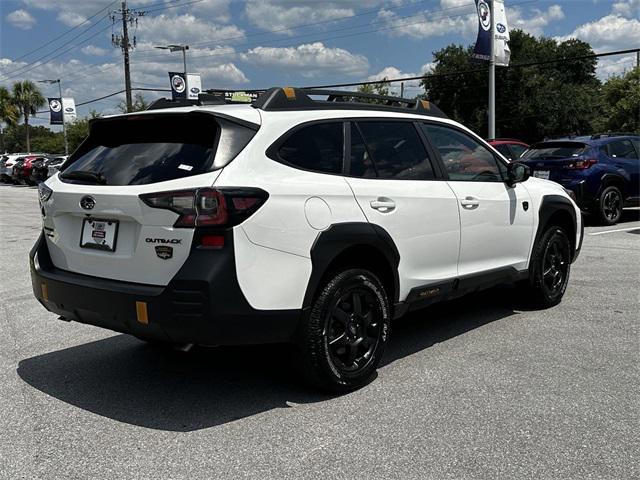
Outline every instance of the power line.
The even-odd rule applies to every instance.
[[[12,62],[16,62],[21,59],[26,57],[37,51],[49,46],[56,41],[76,29],[88,22],[92,19],[97,16],[105,10],[109,8],[119,0],[114,0],[100,10],[89,17],[85,19],[85,20],[69,29],[38,47],[12,60]]]
[[[258,36],[284,32],[291,30],[330,23],[333,23],[344,20],[349,20],[354,18],[368,15],[379,12],[380,8],[378,8],[351,15],[338,17],[328,20],[324,20],[310,23],[302,24],[259,32],[257,31],[243,35],[232,37],[224,37],[214,41],[210,41],[195,43],[190,43],[190,47],[194,47],[218,43],[255,36]],[[433,0],[421,0],[414,3],[387,7],[384,10],[392,10],[402,8],[413,7],[420,4],[435,1]],[[148,49],[144,50],[140,50],[137,52],[149,52],[156,51],[153,49]],[[459,8],[463,6],[475,5],[472,3],[462,5],[452,8]],[[418,14],[405,17],[399,17],[400,19],[404,18],[408,18],[412,16],[416,16]],[[287,40],[290,40],[296,37],[288,37]],[[358,28],[357,26],[352,28]]]
[[[59,47],[34,61],[23,66],[11,72],[3,74],[4,78],[1,80],[8,80],[18,76],[22,76],[26,73],[36,68],[51,62],[53,60],[85,43],[111,27],[111,25],[109,25],[90,36],[84,39],[79,43],[63,51],[44,62],[39,61],[43,59],[62,48],[88,31],[101,23],[101,21],[107,18],[105,15],[101,20],[85,30],[64,44],[60,45]]]
[[[467,16],[478,15],[475,11],[467,13],[452,15],[433,16],[426,20],[398,25],[374,29],[366,31],[350,33],[331,37],[313,39],[310,42],[332,40],[346,38],[360,35],[364,35],[382,31],[401,29],[410,26],[427,23],[437,20],[441,20],[451,18],[458,18]],[[213,53],[201,55],[191,55],[189,59],[208,58],[221,55],[229,54],[225,52],[213,52]],[[293,39],[318,35],[315,33],[311,33],[273,41],[275,42],[289,42]],[[333,32],[348,30],[356,28],[366,27],[370,25],[361,25],[354,27],[347,27],[328,31]],[[536,2],[539,0],[527,0],[514,4],[511,6],[517,6]],[[136,63],[154,63],[154,60],[136,60]],[[253,43],[244,43],[236,46],[249,46]],[[442,12],[448,10],[452,10],[449,8],[436,11]],[[148,56],[142,58],[157,58],[154,56]],[[463,6],[474,5],[472,4],[466,4]],[[266,45],[267,48],[273,45]],[[460,8],[459,6],[451,8]],[[376,22],[380,24],[385,22]],[[416,14],[409,17],[417,16]]]
[[[0,80],[8,80],[24,74],[36,68],[51,62],[53,60],[85,43],[106,30],[112,25],[109,25],[95,34],[83,40],[78,44],[71,47],[48,59],[44,62],[38,63],[39,62],[53,53],[59,50],[81,36],[96,26],[110,15],[106,14],[100,20],[52,51],[46,54],[34,61],[20,67],[13,71],[2,74],[4,78],[0,78]],[[166,7],[154,9],[153,11],[158,11],[181,6],[187,5],[187,3],[179,5],[169,5]],[[118,0],[116,0],[105,7],[99,13],[108,8],[114,3],[117,3]],[[196,0],[188,3],[196,3],[205,0]],[[98,64],[91,64],[97,66]],[[26,68],[32,66],[32,68]]]
[[[407,77],[402,77],[384,80],[365,81],[348,83],[300,87],[304,89],[314,89],[333,88],[355,86],[383,83],[390,83],[414,80],[420,80],[426,78],[456,76],[487,71],[487,67],[435,74],[424,74],[419,76]],[[512,64],[505,68],[522,68],[571,61],[609,56],[626,54],[640,51],[640,48],[597,53],[574,57],[564,57],[553,60],[534,62],[528,62],[517,64]],[[125,90],[122,90],[94,99],[82,102],[75,105],[80,106],[96,102],[125,92]],[[151,91],[170,92],[170,89],[133,87],[131,91]],[[40,114],[46,112],[36,112]]]
[[[479,68],[453,72],[446,72],[435,74],[426,74],[418,76],[397,78],[393,79],[368,81],[316,86],[302,87],[305,88],[313,89],[332,88],[354,86],[378,84],[379,83],[390,83],[414,80],[419,80],[425,78],[455,76],[486,71],[486,68]],[[552,60],[511,64],[504,69],[514,68],[520,68],[572,61],[609,56],[626,54],[640,51],[640,49],[628,49],[626,50],[621,50],[601,53],[597,53],[574,57],[564,57]]]
[[[428,23],[434,20],[463,17],[477,14],[475,10],[468,12],[449,15],[439,15],[431,16],[429,19],[416,22],[371,29],[363,32],[359,32],[338,36],[310,40],[311,42],[322,40],[330,40],[366,34],[387,30],[394,30],[420,24]],[[270,41],[271,45],[260,45],[263,46],[272,46],[284,42],[290,43],[301,38],[317,36],[335,32],[350,31],[355,29],[366,28],[371,26],[388,24],[386,20],[376,21],[365,24],[355,25],[328,30],[319,34],[316,32],[296,35],[289,37]],[[189,45],[192,46],[199,46],[214,44],[220,44],[226,41],[243,38],[250,36],[260,34],[252,34],[244,36],[228,37],[213,41]],[[431,10],[429,14],[436,14],[473,6],[475,3],[469,3],[447,8]],[[197,55],[191,55],[190,59],[199,58],[203,58],[227,54],[220,52],[209,53],[211,54]],[[400,17],[394,20],[399,21],[422,16],[424,12],[414,14]],[[234,45],[234,47],[248,47],[258,45],[254,42],[246,42]],[[537,2],[539,0],[527,0],[514,4],[514,6]],[[145,59],[161,58],[157,55],[148,55],[141,57]],[[146,50],[140,50],[141,53]]]

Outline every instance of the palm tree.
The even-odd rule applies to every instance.
[[[30,151],[29,122],[29,116],[34,115],[39,107],[43,107],[46,103],[45,99],[37,86],[32,82],[28,80],[17,82],[13,85],[13,101],[19,110],[20,115],[24,117],[26,133],[26,148],[29,153]]]
[[[5,124],[7,126],[13,125],[17,123],[19,115],[17,108],[13,103],[13,100],[9,91],[4,87],[0,87],[0,124]],[[2,126],[0,125],[0,152],[4,150],[4,143]]]

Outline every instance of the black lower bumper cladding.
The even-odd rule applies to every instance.
[[[250,306],[240,289],[236,274],[232,231],[225,231],[225,248],[209,249],[193,246],[187,261],[167,286],[156,286],[110,280],[60,270],[53,265],[45,239],[42,234],[30,252],[31,277],[34,295],[46,309],[70,320],[131,334],[143,339],[207,345],[233,345],[286,342],[292,339],[302,310],[256,310]]]

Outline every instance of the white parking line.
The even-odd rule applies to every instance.
[[[590,233],[587,235],[593,236],[611,233],[620,232],[624,232],[629,231],[636,230],[640,229],[639,225],[634,227],[632,227],[620,229],[609,230]]]

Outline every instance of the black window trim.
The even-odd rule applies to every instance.
[[[425,140],[424,136],[418,124],[421,120],[412,118],[390,117],[350,117],[344,119],[347,124],[354,124],[364,142],[367,152],[369,151],[363,133],[357,124],[365,121],[376,122],[398,122],[411,124],[417,133],[419,138],[429,157],[428,159],[431,165],[434,176],[434,179],[409,179],[370,177],[366,178],[349,174],[350,168],[344,168],[344,176],[347,178],[357,178],[369,180],[381,180],[410,181],[423,181],[427,182],[434,181],[440,181],[444,180],[441,175],[440,168],[437,162],[433,156],[434,154],[429,145]],[[347,127],[349,144],[345,151],[345,157],[350,167],[351,139],[351,129]],[[374,167],[377,173],[377,168],[374,160]]]
[[[365,117],[355,117],[327,118],[308,121],[293,126],[274,141],[265,151],[265,155],[272,160],[291,168],[312,173],[337,176],[348,178],[364,178],[350,174],[351,133],[350,128],[351,123],[356,123],[364,121],[401,122],[412,123],[428,155],[434,175],[434,179],[422,179],[413,181],[443,181],[448,179],[445,171],[442,167],[440,157],[427,140],[419,125],[424,119],[395,117],[379,117],[367,116]],[[343,122],[343,165],[342,172],[338,173],[324,172],[300,167],[287,162],[278,155],[279,148],[294,134],[303,128],[316,124],[337,123]],[[388,180],[407,181],[413,179],[394,179],[374,177],[365,180]],[[431,122],[435,124],[441,124],[438,122]],[[363,138],[362,133],[358,130]]]
[[[312,173],[336,176],[344,176],[346,159],[348,158],[346,146],[347,127],[344,125],[350,123],[341,118],[334,118],[330,119],[321,119],[304,122],[296,125],[292,127],[275,140],[265,151],[265,155],[272,160],[291,168]],[[304,128],[319,124],[328,124],[330,123],[343,123],[343,130],[342,128],[343,137],[342,168],[340,172],[334,173],[311,169],[307,169],[291,163],[280,157],[279,152],[281,146],[293,135]]]
[[[458,132],[471,138],[486,148],[493,158],[503,166],[505,171],[507,170],[509,162],[505,162],[502,158],[494,153],[493,148],[490,144],[472,131],[468,131],[450,123],[427,120],[418,120],[416,123],[433,125],[441,127],[449,128]],[[450,181],[449,176],[439,151],[432,145],[430,139],[425,135],[426,141],[431,145],[431,149],[435,151],[438,164],[443,173],[443,178]],[[502,169],[498,167],[498,170],[502,179],[502,183],[506,182]],[[489,183],[501,183],[499,182],[486,182]],[[452,181],[460,181],[458,180],[451,180]]]
[[[636,153],[636,158],[630,160],[640,160],[640,150],[634,141],[634,137],[624,137],[622,138],[616,138],[609,142],[604,145],[606,155],[610,158],[619,158],[617,157],[612,157],[610,147],[615,142],[629,141],[633,149]],[[640,140],[635,140],[639,142]],[[622,158],[627,158],[626,156]]]

